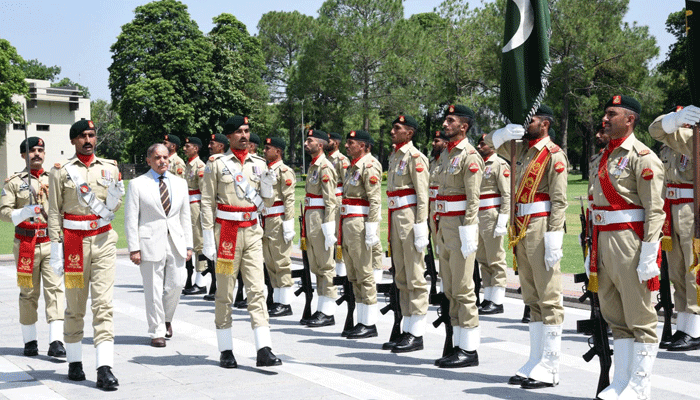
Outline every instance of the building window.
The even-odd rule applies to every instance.
[[[37,124],[36,129],[38,131],[49,131],[49,125],[43,125]]]
[[[16,130],[24,130],[24,124],[22,124],[14,123],[13,125],[13,129]]]

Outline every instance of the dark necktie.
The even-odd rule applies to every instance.
[[[166,215],[168,215],[170,210],[171,206],[170,198],[167,186],[163,179],[165,178],[162,174],[159,178],[160,197],[161,199],[162,205]]]

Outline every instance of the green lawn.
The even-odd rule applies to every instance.
[[[580,206],[576,197],[581,196],[587,197],[587,181],[582,181],[579,175],[569,175],[568,198],[569,204],[566,217],[567,232],[564,237],[564,257],[562,261],[562,271],[566,273],[583,272],[582,254],[578,238],[581,229],[579,220]],[[0,234],[3,239],[0,244],[0,254],[10,254],[12,251],[14,228],[11,223],[0,223]],[[126,248],[126,241],[124,233],[124,212],[122,206],[116,214],[116,218],[112,223],[115,230],[119,235],[118,248]],[[380,227],[380,236],[384,249],[387,249],[386,233],[388,228],[387,220],[386,195],[386,183],[382,183],[382,190],[383,203],[382,221]],[[303,181],[298,181],[296,187],[296,213],[299,213],[299,205],[303,200],[305,193]],[[512,266],[512,253],[508,250],[508,263]],[[296,242],[299,237],[299,224],[295,223],[297,231]],[[125,181],[124,185],[128,187],[128,181]]]

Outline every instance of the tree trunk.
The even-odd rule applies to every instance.
[[[293,113],[293,105],[291,101],[288,101],[288,115],[289,137],[289,161],[291,166],[295,165],[296,155],[294,146],[295,140],[295,127]]]

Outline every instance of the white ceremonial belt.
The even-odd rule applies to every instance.
[[[347,215],[352,215],[357,214],[368,215],[369,210],[369,206],[347,205],[341,205],[340,208],[340,214],[344,216]]]
[[[267,208],[265,208],[263,212],[263,216],[266,216],[276,214],[284,214],[285,210],[284,205],[278,205],[280,206],[275,206]]]
[[[479,204],[479,208],[483,207],[496,206],[501,204],[502,197],[494,197],[490,198],[480,199]]]
[[[538,202],[528,203],[518,203],[516,206],[516,217],[522,217],[528,215],[549,212],[551,208],[551,201],[539,201]]]
[[[317,198],[305,197],[304,204],[305,202],[305,206],[320,207],[318,206],[323,207],[325,206],[324,199],[322,198]]]
[[[192,194],[194,195],[189,195],[189,199],[190,203],[194,202],[201,201],[201,194]]]
[[[666,198],[671,200],[682,199],[691,199],[694,197],[693,193],[693,189],[689,188],[682,188],[666,187]]]
[[[253,220],[258,218],[258,212],[236,212],[224,211],[217,208],[216,217],[222,219],[232,221],[248,221]]]
[[[466,211],[467,204],[466,200],[457,201],[439,200],[435,200],[435,208],[438,213],[446,213],[453,212]]]
[[[101,218],[97,220],[78,221],[65,219],[63,221],[63,228],[71,230],[83,230],[87,231],[91,230],[95,230],[110,224],[110,221]]]
[[[404,207],[416,205],[417,201],[417,198],[415,194],[403,196],[394,196],[388,197],[388,208],[391,209],[403,208]]]
[[[592,218],[593,224],[597,226],[623,223],[638,222],[643,222],[645,219],[645,209],[629,209],[627,210],[617,210],[613,211],[599,210],[592,210]]]

